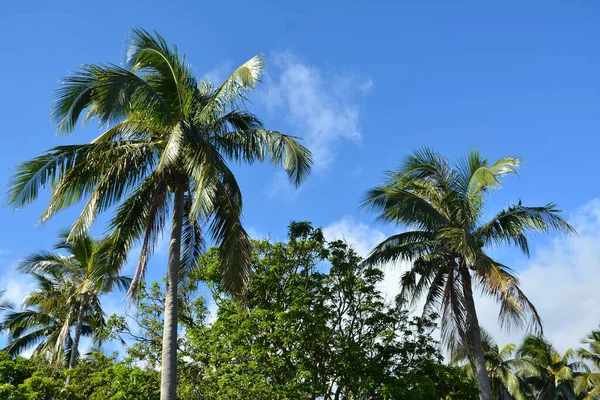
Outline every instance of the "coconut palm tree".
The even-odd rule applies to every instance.
[[[68,301],[79,304],[76,315],[68,368],[74,368],[77,362],[78,350],[79,343],[84,323],[84,316],[92,309],[101,309],[100,296],[111,292],[116,289],[126,290],[131,282],[130,278],[119,275],[121,265],[111,263],[108,254],[110,242],[106,240],[96,241],[87,233],[76,237],[72,240],[68,240],[69,232],[64,232],[59,235],[60,240],[54,249],[66,251],[66,255],[56,252],[42,251],[29,255],[22,260],[19,266],[20,272],[59,275],[74,285],[74,290],[72,294],[76,299]]]
[[[0,311],[5,311],[10,310],[13,308],[13,304],[8,300],[4,299],[5,294],[5,290],[0,290]]]
[[[516,357],[517,346],[513,344],[508,344],[501,348],[497,344],[489,333],[482,329],[482,345],[486,361],[487,371],[490,378],[492,397],[496,400],[526,400],[526,395],[523,391],[524,382],[518,373],[523,367],[527,367],[527,361]],[[468,348],[460,347],[455,349],[452,355],[452,362],[462,365],[469,375],[475,378],[472,359],[473,358],[472,351]]]
[[[596,400],[600,399],[600,329],[598,330],[593,330],[582,342],[587,345],[587,348],[580,348],[577,353],[580,359],[591,366],[591,370],[582,372],[576,378],[575,393],[585,395],[584,400]]]
[[[125,66],[105,65],[88,65],[66,79],[57,91],[53,114],[61,132],[71,132],[79,119],[95,119],[109,128],[89,144],[56,147],[45,154],[19,166],[9,193],[9,203],[19,208],[35,200],[41,187],[52,187],[52,199],[42,217],[43,221],[84,198],[89,198],[70,233],[75,236],[88,230],[99,213],[119,205],[110,223],[114,263],[123,263],[133,243],[141,242],[141,252],[129,293],[132,297],[143,280],[148,260],[171,211],[171,227],[167,274],[162,361],[161,400],[174,400],[176,391],[177,314],[177,285],[181,273],[193,268],[205,242],[201,226],[220,249],[224,288],[237,295],[244,293],[251,265],[250,241],[241,223],[242,194],[227,161],[248,163],[269,161],[285,168],[291,181],[298,186],[306,177],[312,165],[310,152],[293,137],[265,129],[259,118],[244,109],[246,93],[258,83],[264,67],[263,56],[255,56],[238,68],[218,88],[206,81],[197,81],[183,55],[174,47],[170,48],[162,36],[135,29],[129,41]]]
[[[558,215],[559,211],[553,203],[539,207],[526,207],[520,202],[501,211],[487,222],[482,222],[486,195],[500,186],[501,178],[518,170],[519,158],[505,157],[492,163],[473,150],[453,166],[441,155],[429,149],[423,149],[407,157],[397,171],[389,172],[385,183],[368,191],[364,205],[378,211],[378,219],[405,226],[406,231],[389,237],[377,246],[366,260],[371,265],[405,260],[411,263],[411,269],[402,276],[400,297],[406,302],[414,305],[425,295],[424,313],[440,308],[442,337],[451,349],[459,345],[470,348],[473,353],[473,362],[481,400],[491,400],[491,389],[481,339],[481,334],[473,296],[473,288],[476,284],[484,293],[493,296],[500,304],[500,320],[503,326],[525,325],[541,330],[541,321],[535,308],[519,287],[518,280],[509,267],[493,259],[486,252],[493,245],[514,245],[528,255],[529,249],[526,234],[530,232],[546,232],[551,230],[572,232],[573,228]]]
[[[572,349],[568,349],[562,355],[546,340],[542,336],[528,335],[524,340],[517,353],[519,357],[529,360],[531,367],[524,374],[528,383],[532,387],[533,398],[541,400],[553,400],[557,399],[576,400],[577,398],[574,392],[574,382],[578,371],[582,370],[585,367],[575,359],[575,353]]]
[[[56,369],[63,361],[68,362],[71,352],[74,351],[71,330],[79,305],[75,296],[76,284],[68,279],[58,271],[48,273],[30,273],[37,284],[37,289],[28,294],[23,301],[23,310],[10,312],[5,315],[2,325],[8,332],[9,344],[2,350],[14,355],[21,353],[29,348],[34,347],[33,355],[43,355],[49,357]],[[87,310],[84,315],[81,334],[87,336],[92,336],[104,322],[99,307]]]

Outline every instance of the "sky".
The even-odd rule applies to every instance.
[[[381,1],[376,3],[339,1],[265,2],[125,1],[81,2],[58,0],[51,2],[5,2],[0,13],[0,32],[4,49],[0,54],[0,138],[4,154],[0,160],[0,185],[6,189],[16,165],[56,145],[83,143],[98,135],[100,129],[91,123],[68,136],[57,136],[49,114],[53,93],[64,76],[87,63],[121,63],[128,34],[133,26],[158,31],[185,53],[198,77],[219,81],[255,54],[264,53],[268,64],[262,84],[251,95],[250,109],[262,118],[267,128],[299,136],[313,152],[315,163],[311,177],[298,189],[291,188],[281,171],[270,165],[234,166],[244,197],[244,225],[254,237],[282,238],[290,221],[307,220],[323,228],[329,238],[345,238],[364,256],[381,240],[400,228],[375,222],[374,215],[358,207],[366,190],[381,182],[383,170],[394,169],[409,152],[427,145],[453,159],[477,148],[490,160],[514,154],[524,158],[519,177],[510,177],[488,201],[487,216],[519,199],[528,206],[556,202],[580,233],[571,237],[535,237],[530,260],[509,249],[497,251],[503,262],[517,270],[524,289],[538,307],[545,324],[545,334],[560,350],[578,346],[581,338],[600,323],[600,195],[598,188],[600,129],[600,5],[596,0],[494,1]],[[4,204],[0,209],[0,287],[7,290],[7,297],[18,304],[32,287],[30,281],[14,272],[19,259],[30,252],[52,248],[60,230],[70,225],[82,207],[75,206],[41,226],[36,223],[48,200],[46,193],[35,203],[17,212]],[[495,307],[488,298],[477,298],[481,322],[502,343],[519,341],[524,333],[500,331]],[[165,274],[166,250],[164,242],[149,265],[148,280],[159,280]],[[400,268],[388,268],[382,288],[390,297],[397,292]],[[126,307],[122,294],[113,294],[103,301],[108,313],[119,313]],[[104,233],[104,217],[92,228],[95,235]]]

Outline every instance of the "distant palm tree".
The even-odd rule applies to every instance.
[[[4,298],[5,294],[5,290],[0,290],[0,311],[3,311],[10,310],[13,308],[13,304],[8,300],[7,300]]]
[[[452,348],[459,345],[471,348],[481,400],[491,400],[491,389],[481,339],[481,334],[473,296],[473,284],[477,285],[487,294],[495,297],[501,306],[500,315],[502,324],[522,324],[529,321],[529,326],[541,330],[541,321],[535,308],[521,290],[510,268],[491,258],[486,252],[490,246],[507,244],[514,245],[528,255],[529,249],[526,234],[530,232],[546,232],[550,230],[573,232],[573,228],[558,216],[559,211],[554,204],[538,207],[526,207],[520,203],[508,207],[487,222],[480,222],[484,213],[485,195],[500,186],[500,179],[507,174],[516,173],[519,163],[518,158],[504,157],[491,164],[474,150],[453,166],[442,156],[429,149],[423,149],[406,158],[398,171],[388,172],[385,184],[369,191],[364,204],[378,211],[378,219],[405,226],[408,230],[387,238],[375,248],[365,262],[375,264],[404,260],[412,263],[411,269],[402,276],[400,297],[406,302],[417,303],[426,293],[424,313],[441,308],[441,325],[443,340]]]
[[[22,305],[25,310],[8,312],[4,317],[2,325],[8,332],[9,344],[2,350],[14,355],[21,353],[29,348],[34,347],[33,355],[47,355],[56,369],[63,361],[67,363],[73,348],[73,342],[70,329],[79,305],[74,296],[76,285],[59,272],[41,274],[35,273],[29,274],[37,281],[37,288],[26,296]],[[95,308],[88,311],[84,316],[81,332],[86,336],[91,336],[103,322],[100,309]]]
[[[129,293],[133,296],[143,279],[148,260],[168,218],[170,207],[172,221],[168,262],[163,339],[161,400],[174,400],[176,396],[177,324],[177,289],[181,266],[184,271],[193,267],[204,246],[202,225],[220,248],[224,287],[234,294],[244,294],[251,265],[250,241],[241,223],[242,195],[227,160],[241,163],[268,162],[285,167],[291,181],[298,186],[307,176],[312,164],[310,152],[293,137],[266,129],[257,117],[244,109],[245,93],[258,83],[264,67],[263,56],[254,57],[235,70],[218,88],[208,82],[196,80],[188,63],[175,47],[171,48],[162,36],[135,29],[130,40],[125,68],[112,65],[89,65],[65,79],[57,93],[53,114],[62,132],[71,132],[85,110],[84,121],[92,118],[109,125],[109,129],[89,144],[57,147],[45,154],[19,166],[9,193],[9,203],[19,207],[36,200],[40,187],[52,187],[52,198],[42,220],[86,197],[90,198],[71,230],[73,237],[86,231],[99,213],[120,203],[110,224],[113,236],[112,247],[115,262],[123,262],[133,243],[141,241],[141,254]]]
[[[529,386],[532,388],[533,398],[541,400],[552,400],[557,399],[576,400],[577,398],[574,392],[574,384],[577,371],[583,368],[582,364],[575,359],[575,353],[572,349],[568,349],[562,355],[546,340],[542,337],[533,335],[529,335],[524,340],[517,353],[519,357],[530,361],[530,367],[521,373],[526,377]]]
[[[590,364],[591,368],[591,371],[582,371],[576,378],[575,392],[578,394],[585,394],[584,400],[596,400],[600,399],[600,329],[598,330],[594,330],[584,339],[583,343],[587,345],[587,348],[580,348],[577,353],[580,359],[585,362]]]
[[[62,277],[74,285],[74,291],[69,295],[77,297],[69,302],[73,304],[78,304],[78,309],[75,314],[74,331],[68,367],[73,369],[77,363],[78,349],[79,343],[84,323],[84,316],[95,308],[101,311],[100,296],[111,292],[116,289],[126,290],[131,282],[130,278],[118,275],[122,265],[111,263],[108,254],[110,242],[106,240],[96,241],[87,233],[76,237],[72,240],[68,240],[69,232],[60,233],[60,240],[54,249],[67,251],[67,255],[55,252],[44,251],[29,255],[21,262],[19,268],[22,272],[57,275]]]
[[[482,329],[482,345],[486,361],[487,369],[491,385],[492,395],[495,400],[527,400],[526,394],[521,390],[524,384],[523,380],[518,373],[526,363],[521,359],[516,356],[517,346],[513,344],[508,344],[501,348],[497,344],[489,333]],[[475,377],[472,358],[473,358],[472,352],[469,348],[460,347],[455,349],[452,358],[454,363],[465,363],[464,368],[470,376]]]

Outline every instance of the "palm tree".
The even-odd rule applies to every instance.
[[[591,371],[583,371],[576,379],[576,383],[575,390],[577,394],[585,394],[584,400],[595,400],[600,399],[600,329],[598,330],[593,330],[582,342],[587,345],[588,349],[580,348],[577,353],[579,357],[582,361],[590,364],[592,368]]]
[[[54,249],[67,251],[67,255],[54,252],[43,251],[29,255],[20,263],[19,269],[25,273],[57,274],[70,282],[74,285],[74,290],[71,295],[77,297],[70,303],[78,303],[78,308],[76,316],[68,368],[74,368],[77,362],[79,343],[84,323],[84,317],[90,310],[97,309],[101,310],[100,296],[111,292],[116,288],[127,289],[131,281],[129,277],[119,276],[120,265],[111,263],[108,256],[109,241],[96,241],[88,233],[78,236],[73,240],[67,240],[69,232],[64,232],[59,235],[60,240]]]
[[[76,284],[68,279],[58,271],[47,273],[33,273],[29,274],[37,281],[37,289],[28,294],[23,301],[23,311],[11,311],[5,315],[2,325],[8,332],[9,344],[2,350],[14,355],[18,354],[34,346],[33,355],[47,355],[56,369],[63,361],[68,361],[73,348],[73,342],[70,329],[73,324],[73,316],[79,307],[74,295]],[[81,333],[86,336],[91,336],[103,322],[101,310],[95,308],[87,311],[84,315]]]
[[[6,290],[0,290],[0,311],[5,311],[10,310],[13,308],[13,304],[8,300],[4,299],[5,291]]]
[[[237,69],[218,88],[206,81],[198,82],[193,75],[192,70],[176,47],[170,48],[162,36],[135,29],[130,40],[125,68],[112,65],[89,65],[65,79],[57,93],[53,113],[61,132],[71,132],[85,110],[83,120],[94,119],[110,127],[89,144],[56,147],[43,155],[20,165],[13,180],[8,201],[19,208],[37,199],[39,188],[52,187],[51,203],[42,216],[43,221],[85,197],[90,197],[71,230],[72,237],[84,232],[93,224],[98,213],[119,204],[110,224],[114,262],[123,263],[133,243],[141,242],[141,253],[129,292],[132,297],[141,283],[157,237],[162,231],[171,208],[171,227],[167,274],[162,361],[161,400],[174,400],[176,394],[177,286],[180,274],[194,267],[203,247],[204,239],[201,227],[205,226],[210,237],[220,248],[224,287],[237,296],[244,293],[251,266],[250,242],[241,222],[242,194],[227,161],[246,163],[270,161],[285,168],[291,181],[298,186],[306,177],[312,165],[310,152],[293,137],[266,129],[256,116],[242,108],[248,91],[258,83],[264,67],[263,56],[255,56]]]
[[[482,345],[486,361],[487,370],[490,380],[492,395],[495,400],[525,400],[526,396],[523,392],[522,388],[524,383],[518,372],[524,367],[524,360],[516,357],[517,346],[513,344],[508,344],[501,348],[497,344],[489,333],[482,329]],[[472,353],[468,348],[460,347],[455,349],[452,355],[452,359],[454,363],[464,363],[463,367],[471,377],[476,377],[473,370]]]
[[[487,255],[485,250],[494,245],[514,245],[528,255],[529,249],[526,234],[530,232],[546,232],[550,230],[572,232],[573,228],[558,216],[559,211],[554,204],[538,207],[527,207],[519,203],[501,211],[488,222],[481,223],[486,194],[500,186],[500,179],[507,174],[516,173],[520,159],[506,156],[493,163],[489,162],[474,150],[453,166],[442,156],[429,149],[416,152],[406,158],[398,171],[388,173],[385,184],[369,190],[364,205],[377,210],[379,219],[407,227],[407,231],[391,236],[378,245],[366,260],[371,265],[405,260],[412,263],[411,269],[402,276],[400,298],[415,305],[426,293],[424,312],[429,313],[435,308],[441,308],[441,320],[442,338],[451,349],[460,344],[471,349],[481,400],[491,400],[491,389],[481,339],[481,334],[473,296],[473,284],[477,285],[487,294],[495,297],[500,304],[500,318],[502,325],[521,326],[527,322],[529,327],[541,330],[541,321],[535,308],[518,286],[518,281],[509,268]]]
[[[546,340],[542,336],[528,335],[524,340],[518,351],[518,355],[524,359],[528,359],[532,367],[526,372],[526,376],[528,383],[532,388],[536,399],[544,400],[549,399],[560,399],[577,400],[574,391],[574,380],[577,373],[583,367],[581,363],[575,360],[575,353],[572,349],[568,349],[562,355]]]

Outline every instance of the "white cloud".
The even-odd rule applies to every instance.
[[[374,247],[386,238],[386,235],[381,231],[351,217],[345,217],[340,220],[329,225],[323,228],[324,235],[328,241],[335,240],[341,240],[347,242],[361,257],[366,257]]]
[[[514,265],[523,290],[537,308],[543,320],[545,336],[562,352],[568,348],[576,348],[580,346],[580,340],[600,324],[600,233],[600,199],[596,199],[577,210],[569,219],[579,233],[577,236],[558,237],[548,245],[540,246],[534,249],[532,259],[523,261],[521,265]],[[385,237],[384,232],[352,218],[347,217],[324,228],[327,239],[343,239],[353,246],[360,255],[364,256]],[[500,345],[511,342],[518,344],[526,333],[521,331],[507,332],[498,326],[498,307],[491,298],[478,295],[476,301],[480,322],[494,337]],[[399,277],[407,266],[403,264],[397,266],[385,268],[385,279],[380,288],[385,292],[388,299],[392,299],[399,291]],[[421,310],[418,306],[415,311]]]
[[[298,128],[292,134],[303,137],[307,146],[312,151],[315,163],[314,168],[317,172],[324,170],[335,160],[335,150],[338,143],[343,141],[360,142],[362,137],[359,121],[360,114],[356,96],[365,96],[373,87],[372,79],[359,76],[355,74],[337,74],[306,63],[290,52],[282,52],[274,55],[268,69],[267,82],[263,100],[272,111],[285,115],[293,126]]]
[[[342,240],[349,244],[361,257],[366,257],[374,247],[387,237],[385,233],[351,217],[346,217],[325,227],[323,230],[325,236],[328,241],[335,240]],[[399,263],[394,265],[385,266],[382,268],[385,274],[384,279],[378,286],[380,290],[384,293],[387,300],[392,301],[399,292],[399,282],[401,274],[409,267],[404,263]]]
[[[17,272],[15,267],[13,266],[2,276],[0,276],[0,289],[5,289],[4,298],[12,303],[18,308],[19,308],[25,296],[35,288],[35,282],[28,275],[20,274]]]

